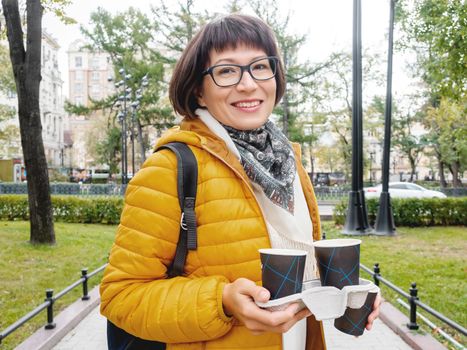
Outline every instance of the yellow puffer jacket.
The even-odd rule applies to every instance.
[[[222,292],[225,284],[242,277],[261,283],[261,273],[258,249],[270,246],[267,230],[260,208],[255,198],[247,176],[238,160],[226,147],[224,143],[199,120],[189,120],[168,131],[158,142],[158,146],[175,141],[185,142],[193,151],[198,161],[198,184],[195,210],[198,230],[198,249],[189,252],[185,267],[185,276],[166,279],[167,268],[173,258],[178,239],[181,212],[178,201],[176,179],[177,163],[175,155],[170,150],[162,150],[153,154],[128,185],[121,221],[100,288],[101,298],[101,313],[117,326],[141,338],[157,340],[168,343],[167,349],[236,349],[281,350],[281,338],[280,334],[266,333],[258,336],[252,334],[236,320],[225,315],[222,306]],[[312,219],[315,240],[320,239],[320,224],[316,199],[310,182],[297,154],[298,171]],[[307,349],[325,349],[321,324],[310,317],[308,323]]]

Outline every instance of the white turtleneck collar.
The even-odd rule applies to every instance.
[[[237,158],[241,161],[241,157],[239,152],[232,140],[225,129],[210,113],[207,109],[198,108],[195,112],[203,122],[212,132],[220,137],[226,144],[229,150],[234,153]]]

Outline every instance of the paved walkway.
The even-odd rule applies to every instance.
[[[338,350],[342,349],[349,350],[413,350],[388,327],[384,323],[378,319],[373,326],[372,331],[367,331],[360,337],[355,337],[346,335],[336,330],[330,321],[325,321],[325,331],[328,350]],[[55,346],[52,350],[73,350],[82,349],[103,350],[107,349],[105,329],[106,329],[106,321],[104,317],[99,314],[98,308],[96,308],[86,317]]]

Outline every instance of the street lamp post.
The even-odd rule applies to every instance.
[[[362,235],[367,234],[370,230],[369,226],[363,189],[363,156],[362,103],[362,59],[361,54],[362,50],[361,39],[361,0],[354,0],[353,7],[353,79],[352,118],[352,188],[349,194],[348,209],[345,224],[343,230],[343,234],[350,235]]]
[[[131,149],[132,157],[132,174],[134,177],[135,171],[135,141],[134,143],[135,134],[134,130],[136,122],[136,111],[139,105],[139,101],[133,101],[131,104],[132,111],[131,126],[130,138],[131,142],[131,146],[132,150]]]
[[[373,182],[375,181],[373,174],[373,163],[375,158],[375,154],[376,154],[374,151],[370,151],[370,176],[369,180],[371,185],[373,186]]]
[[[121,127],[122,169],[122,183],[123,185],[127,184],[129,179],[128,164],[128,151],[127,138],[130,137],[131,153],[132,158],[131,163],[131,169],[133,176],[136,171],[135,139],[136,135],[135,128],[137,123],[136,114],[141,102],[143,90],[148,86],[148,75],[146,74],[141,80],[141,86],[135,92],[135,99],[131,102],[132,89],[127,86],[127,81],[132,77],[123,67],[119,71],[122,79],[114,84],[117,91],[122,88],[114,105],[119,111],[117,117]],[[144,161],[144,149],[142,148],[141,160]],[[111,81],[113,78],[109,76],[108,80]],[[130,116],[130,120],[126,118]],[[142,139],[140,141],[142,144]]]
[[[132,174],[135,175],[136,171],[135,141],[136,135],[135,129],[137,124],[137,111],[140,107],[144,89],[148,86],[148,75],[146,74],[141,80],[140,86],[135,92],[134,100],[130,102],[131,109],[131,113],[130,136],[131,147],[132,161]],[[144,161],[144,147],[141,150],[141,161]],[[142,140],[139,141],[142,143]]]
[[[395,227],[389,192],[388,189],[390,165],[390,146],[391,124],[392,102],[392,70],[393,46],[394,11],[396,0],[390,0],[390,14],[389,27],[388,50],[387,83],[385,110],[385,121],[384,142],[382,168],[382,191],[380,197],[378,210],[375,223],[375,234],[380,235],[395,236]]]
[[[131,88],[127,87],[127,81],[131,79],[131,75],[127,73],[125,69],[121,68],[119,72],[122,78],[119,82],[115,83],[115,87],[117,88],[123,87],[123,88],[116,104],[122,108],[117,116],[119,121],[121,125],[122,143],[122,185],[127,184],[128,180],[128,168],[127,145],[127,132],[128,134],[127,119],[128,112],[127,107],[127,102],[131,94]]]

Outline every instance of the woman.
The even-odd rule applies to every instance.
[[[297,305],[293,304],[283,311],[272,312],[258,308],[254,301],[266,302],[270,296],[268,291],[260,286],[261,274],[258,249],[268,247],[296,248],[309,250],[305,279],[316,278],[312,241],[320,239],[320,224],[317,203],[309,178],[301,165],[299,147],[291,144],[269,119],[273,109],[284,93],[284,74],[274,36],[270,28],[258,18],[242,15],[230,15],[209,23],[191,40],[175,68],[170,86],[170,98],[176,112],[185,117],[180,126],[171,129],[160,138],[157,147],[176,140],[188,144],[194,153],[198,163],[198,185],[195,211],[198,230],[198,249],[188,253],[184,276],[167,279],[166,272],[173,258],[178,239],[180,216],[176,185],[176,158],[170,151],[162,150],[152,155],[128,185],[124,211],[101,287],[101,311],[112,323],[141,338],[166,342],[169,349],[306,349],[325,349],[322,327],[306,309],[297,312]],[[369,320],[376,318],[378,311],[376,307]]]

